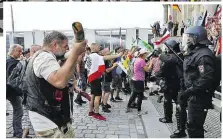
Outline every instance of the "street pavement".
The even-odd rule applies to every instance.
[[[173,120],[173,124],[164,124],[159,122],[158,120],[163,114],[163,103],[157,103],[157,96],[149,96],[148,100],[143,100],[142,109],[144,111],[148,111],[148,114],[140,116],[137,115],[137,110],[133,108],[133,112],[129,113],[125,113],[126,108],[128,100],[131,95],[125,95],[122,93],[120,93],[121,98],[124,100],[120,102],[108,102],[112,105],[111,113],[106,113],[102,112],[100,106],[100,113],[108,119],[105,121],[100,121],[88,116],[87,117],[88,111],[88,103],[81,106],[74,104],[73,124],[72,125],[75,130],[75,137],[78,138],[169,138],[169,135],[176,129],[176,125],[175,110],[174,111]],[[215,110],[210,110],[207,117],[206,122],[204,126],[208,133],[205,133],[205,137],[212,138],[221,138],[221,126],[219,120],[219,112]],[[9,102],[7,100],[7,111],[10,115],[6,117],[6,137],[11,138],[13,134],[12,123],[12,108]],[[35,137],[33,129],[31,129],[30,132],[31,137]],[[148,90],[144,95],[148,96]]]

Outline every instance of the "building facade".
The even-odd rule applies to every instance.
[[[120,28],[113,28],[111,29],[85,29],[85,37],[88,41],[88,45],[91,45],[91,43],[97,43],[104,46],[104,47],[108,47],[112,50],[116,47],[121,45],[122,46],[128,49],[130,49],[131,48],[133,39],[139,38],[149,43],[153,36],[152,34],[152,30],[148,28],[121,28],[121,32],[120,33]],[[19,44],[23,46],[25,47],[23,48],[31,48],[29,47],[33,44],[43,45],[43,38],[51,31],[47,31],[36,30],[32,31],[25,31],[17,32],[11,33],[13,32],[8,32],[6,33],[7,43],[7,50],[11,44]],[[72,30],[63,30],[60,32],[62,32],[68,37],[69,41],[69,46],[71,46],[74,37],[73,32]],[[120,38],[121,35],[121,40]]]

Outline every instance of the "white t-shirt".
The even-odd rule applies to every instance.
[[[58,63],[54,54],[50,52],[42,52],[36,57],[33,63],[33,67],[35,75],[40,78],[45,78],[43,79],[47,80],[49,76],[52,72],[57,71],[60,67],[59,63]],[[57,125],[47,118],[35,112],[31,111],[29,111],[29,117],[33,127],[36,132],[44,131],[52,129],[57,128]]]

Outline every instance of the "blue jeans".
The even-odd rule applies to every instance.
[[[13,136],[16,137],[17,137],[21,138],[23,133],[22,126],[22,119],[23,113],[22,102],[22,98],[18,96],[13,96],[13,97],[8,99],[10,102],[13,108],[13,128],[14,132]]]

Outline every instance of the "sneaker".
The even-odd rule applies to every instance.
[[[89,112],[88,115],[88,116],[92,116],[96,114],[92,111],[93,112]]]
[[[102,111],[108,113],[112,112],[104,105],[102,107]]]
[[[93,118],[100,120],[106,120],[106,118],[101,115],[102,114],[96,113],[93,115]]]
[[[113,98],[111,98],[110,100],[111,102],[115,102],[117,101]]]
[[[155,95],[152,91],[151,93],[150,91],[149,96],[151,96]]]
[[[111,105],[108,104],[104,106],[108,107],[106,108],[111,108]]]
[[[81,103],[86,104],[86,101],[82,100],[80,100]]]
[[[74,102],[79,105],[82,106],[82,105],[81,101],[75,100]]]
[[[116,100],[118,100],[122,101],[123,99],[119,97],[115,97]]]
[[[171,136],[170,134],[170,138],[184,138],[188,135],[185,133],[185,130],[181,130],[180,132],[180,130],[176,130]]]
[[[126,113],[131,112],[132,112],[132,110],[129,106],[128,108],[127,106]]]
[[[163,123],[172,123],[172,119],[160,118],[159,117],[159,121]]]

